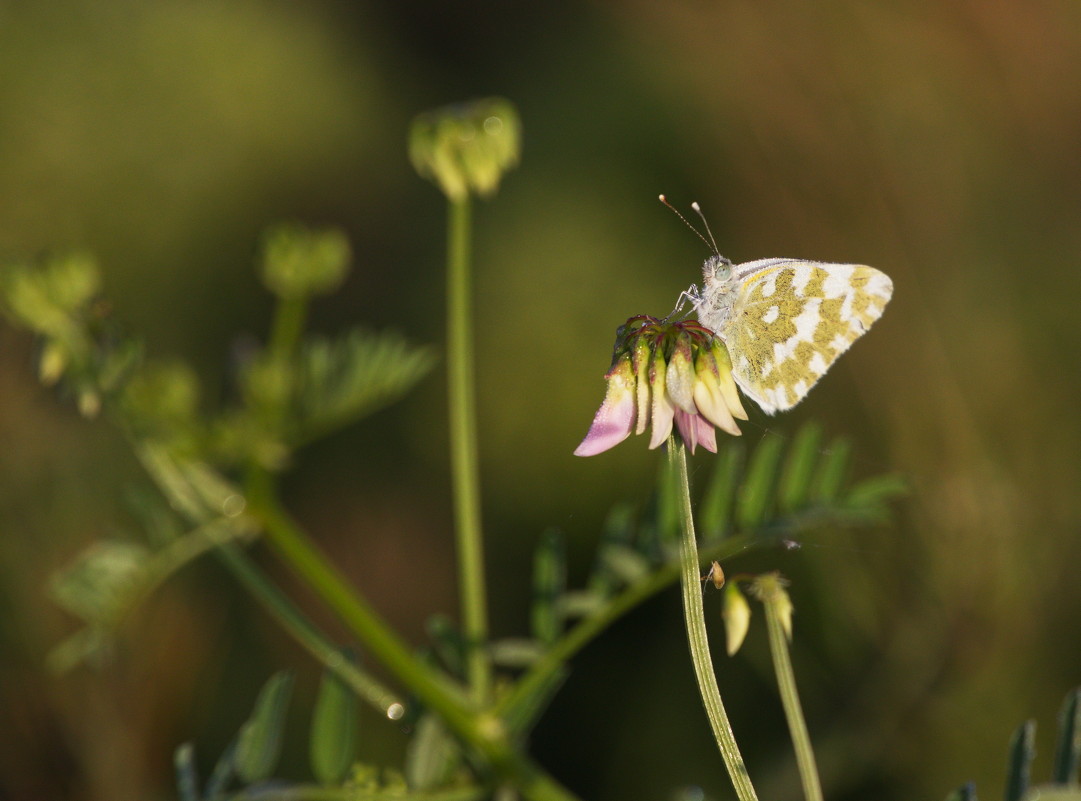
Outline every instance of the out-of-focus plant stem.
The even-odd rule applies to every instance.
[[[398,719],[405,711],[404,703],[389,690],[355,665],[305,617],[279,589],[253,564],[239,547],[232,543],[221,543],[216,552],[227,567],[248,591],[265,607],[272,617],[321,663],[340,677],[358,696],[371,704],[390,719]]]
[[[670,468],[675,474],[680,488],[681,558],[681,583],[684,613],[692,660],[702,699],[717,743],[737,795],[740,801],[757,801],[757,797],[738,747],[720,695],[711,659],[702,603],[700,568],[691,504],[685,444],[673,433],[666,444]]]
[[[781,598],[785,592],[775,577],[770,585],[765,587],[761,579],[758,593],[764,604],[771,653],[780,693],[795,751],[806,801],[822,801],[823,794],[809,735],[799,699],[789,652],[781,605],[790,603],[786,597]]]
[[[449,200],[447,279],[447,352],[449,431],[463,632],[466,643],[466,670],[473,701],[481,707],[489,701],[491,689],[491,669],[486,650],[488,634],[486,588],[484,572],[483,538],[481,524],[472,322],[470,246],[471,236],[471,201],[468,193]]]

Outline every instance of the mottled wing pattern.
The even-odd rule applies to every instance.
[[[832,364],[881,315],[892,294],[892,281],[883,273],[869,266],[770,259],[743,276],[741,268],[754,267],[754,263],[735,267],[740,286],[732,311],[720,332],[733,359],[733,376],[743,392],[770,414],[789,409],[801,400]]]

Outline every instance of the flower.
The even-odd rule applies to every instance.
[[[643,434],[651,422],[653,427],[649,447],[654,449],[669,437],[674,423],[685,443],[694,451],[699,444],[714,453],[717,449],[714,426],[736,437],[741,434],[735,419],[748,419],[739,399],[731,372],[731,361],[723,344],[713,332],[696,322],[686,321],[670,323],[646,315],[631,318],[618,328],[611,366],[605,377],[608,383],[606,395],[586,436],[575,451],[575,455],[591,456],[612,448],[633,433]]]

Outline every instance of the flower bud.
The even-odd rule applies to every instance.
[[[274,226],[264,236],[261,270],[263,282],[274,294],[284,298],[304,298],[332,291],[339,286],[348,273],[351,250],[345,235],[336,229],[310,230],[294,223]]]
[[[518,164],[520,152],[520,124],[516,110],[510,102],[500,98],[490,98],[438,109],[418,116],[411,126],[409,148],[410,160],[419,174],[437,184],[450,200],[462,200],[472,191],[486,197],[495,193],[504,172]]]
[[[735,582],[729,582],[726,587],[722,615],[725,624],[726,640],[726,649],[729,656],[733,656],[740,648],[748,631],[751,614],[751,607]]]

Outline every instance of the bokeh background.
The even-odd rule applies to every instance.
[[[708,253],[655,198],[701,202],[724,253],[737,261],[778,255],[873,264],[894,277],[895,297],[885,316],[793,413],[744,426],[749,443],[812,419],[854,440],[857,475],[903,472],[913,489],[893,525],[849,535],[825,533],[796,552],[759,555],[730,569],[779,567],[794,578],[796,670],[830,799],[936,799],[970,778],[990,797],[1000,794],[1008,735],[1025,718],[1040,721],[1035,778],[1047,776],[1054,716],[1065,693],[1081,681],[1081,412],[1081,257],[1081,6],[1075,3],[757,2],[502,3],[59,0],[49,3],[0,2],[0,252],[10,256],[78,246],[98,255],[115,311],[157,356],[189,360],[200,371],[209,408],[227,394],[229,343],[265,331],[271,306],[252,269],[257,237],[266,224],[285,219],[342,226],[355,244],[355,270],[341,293],[318,304],[313,326],[331,332],[358,321],[441,344],[444,203],[408,166],[404,137],[413,114],[449,102],[498,93],[518,104],[524,125],[524,159],[494,200],[477,207],[477,338],[488,559],[497,634],[517,634],[527,621],[529,553],[542,529],[557,525],[571,538],[572,578],[582,579],[607,508],[650,492],[658,457],[638,439],[588,461],[570,456],[601,398],[614,327],[633,313],[665,314]],[[34,343],[4,326],[0,347],[0,798],[172,798],[171,750],[190,738],[208,766],[245,716],[263,679],[283,664],[299,671],[299,697],[287,774],[304,779],[304,714],[319,672],[210,559],[190,567],[156,594],[131,622],[110,665],[49,676],[44,655],[76,625],[46,599],[47,577],[94,539],[132,530],[124,497],[147,485],[120,436],[104,422],[88,423],[34,379]],[[418,644],[430,612],[455,613],[443,390],[438,370],[404,402],[303,453],[285,481],[289,505],[391,621]],[[701,786],[715,799],[732,797],[696,697],[674,590],[639,610],[586,651],[532,740],[537,757],[584,799],[666,798],[676,786]],[[721,663],[721,685],[762,798],[792,798],[798,791],[761,629],[753,631],[741,657]],[[406,739],[393,725],[371,719],[364,724],[365,758],[394,765]]]

